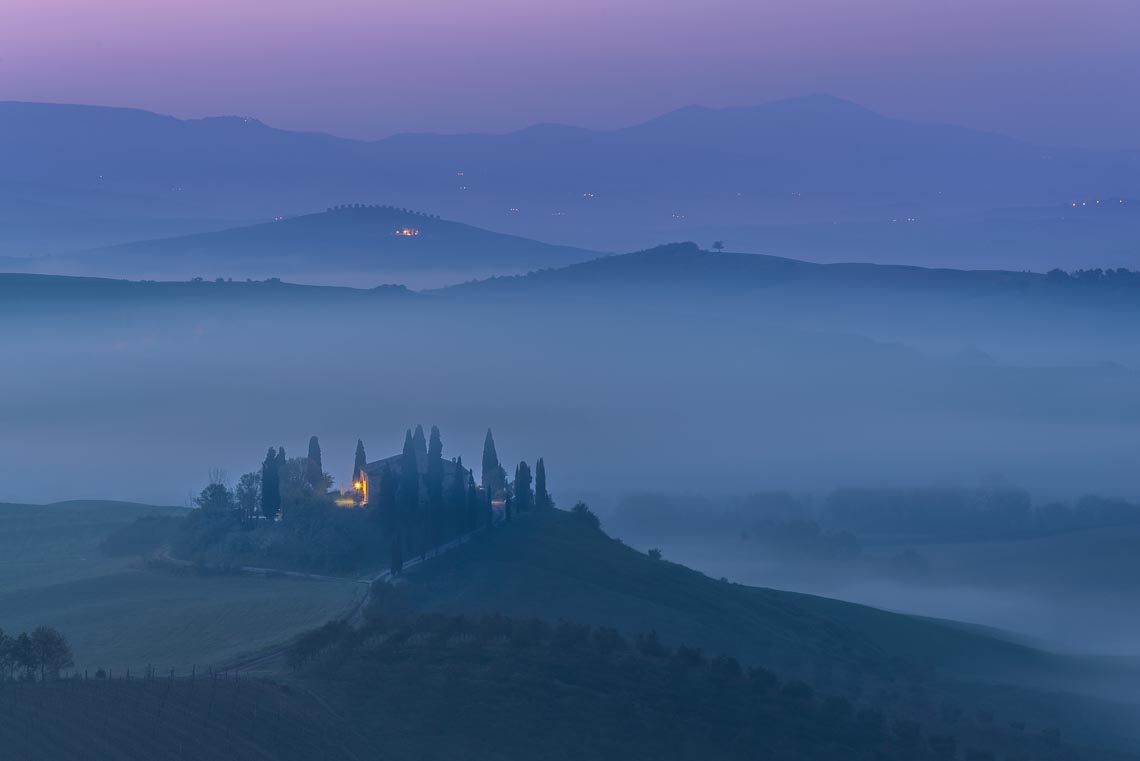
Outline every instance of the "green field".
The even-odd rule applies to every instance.
[[[140,506],[123,507],[114,503],[69,503],[65,508],[0,505],[0,626],[9,632],[27,630],[39,625],[54,625],[70,639],[78,670],[104,668],[141,670],[146,665],[184,670],[194,666],[205,667],[282,641],[355,608],[368,589],[356,581],[323,581],[245,576],[201,576],[194,573],[144,569],[137,560],[101,558],[97,543],[111,530],[140,514]]]

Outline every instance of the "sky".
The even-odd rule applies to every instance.
[[[255,117],[278,127],[322,131],[350,137],[375,138],[402,131],[507,131],[540,122],[560,122],[598,128],[623,127],[685,105],[742,106],[825,91],[893,116],[964,124],[1050,144],[1140,147],[1140,3],[1135,0],[521,0],[118,0],[1,0],[0,5],[0,100],[32,100],[136,107],[187,117],[232,114]]]

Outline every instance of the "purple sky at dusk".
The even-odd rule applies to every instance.
[[[256,117],[276,126],[368,138],[400,131],[505,131],[548,120],[601,128],[627,125],[684,105],[751,105],[782,97],[824,92],[851,99],[889,115],[991,129],[1042,142],[1140,147],[1140,2],[1135,0],[438,0],[1,0],[0,5],[0,100],[30,100],[130,106],[183,116],[237,114]]]

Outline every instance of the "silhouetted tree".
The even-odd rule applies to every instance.
[[[310,484],[315,488],[319,488],[323,479],[324,472],[320,447],[317,436],[312,436],[309,441],[308,446],[308,453],[307,457],[309,461],[308,472]]]
[[[552,501],[547,490],[546,472],[544,459],[540,457],[536,462],[535,473],[535,506],[540,509],[545,509],[552,506]]]
[[[512,521],[513,511],[513,500],[511,494],[507,493],[505,497],[504,508],[505,522],[509,523]]]
[[[531,471],[528,464],[524,461],[521,461],[516,468],[516,471],[513,489],[516,509],[520,512],[524,512],[528,511],[533,507],[534,501],[534,497],[532,489],[532,478]]]
[[[499,481],[502,470],[499,461],[491,430],[489,428],[485,438],[482,461],[482,482],[483,488],[492,494],[503,486]]]
[[[15,640],[6,634],[2,628],[0,628],[0,682],[8,681],[12,678],[17,666],[15,650]]]
[[[471,527],[468,521],[467,502],[467,485],[461,456],[454,461],[454,474],[449,484],[445,501],[447,520],[447,533],[451,535],[459,535],[468,531]]]
[[[73,665],[72,651],[67,641],[59,631],[51,627],[45,626],[40,626],[33,631],[30,640],[31,653],[35,660],[35,665],[39,667],[41,681],[50,676],[56,678],[62,669]]]
[[[24,679],[33,679],[37,666],[31,637],[25,632],[15,638],[12,648],[13,657],[16,668],[22,670]]]
[[[261,470],[261,510],[263,515],[268,518],[274,518],[280,510],[280,487],[278,459],[274,448],[270,447]]]
[[[425,481],[427,490],[428,512],[428,518],[431,528],[432,542],[435,547],[443,543],[446,523],[443,487],[443,473],[442,442],[438,427],[432,425],[427,453],[426,474]]]
[[[718,253],[723,251],[725,247],[725,243],[721,240],[716,240],[712,245],[713,250],[717,251]]]
[[[422,425],[417,424],[413,437],[413,441],[415,446],[415,450],[418,457],[426,457],[427,451],[427,443]]]
[[[419,491],[420,481],[415,443],[410,429],[406,434],[401,460],[401,468],[398,493],[398,499],[401,527],[401,532],[406,542],[418,541],[416,534],[421,534],[419,509],[420,495]]]
[[[363,471],[366,465],[366,456],[364,446],[362,440],[358,439],[355,452],[353,473],[352,474],[352,481],[354,484],[358,482]]]
[[[571,513],[574,517],[593,529],[600,529],[600,521],[596,514],[591,510],[585,502],[580,501],[572,507]]]
[[[466,500],[466,514],[468,517],[468,525],[473,529],[479,528],[484,521],[483,501],[479,499],[478,494],[473,477],[468,477]]]
[[[194,500],[198,507],[205,512],[214,513],[223,513],[234,509],[235,505],[233,495],[224,484],[215,482],[206,486]]]
[[[251,521],[257,513],[260,506],[261,492],[261,475],[255,472],[250,472],[241,476],[235,489],[235,499],[243,521]]]

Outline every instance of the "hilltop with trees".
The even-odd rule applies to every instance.
[[[341,573],[384,567],[398,575],[408,557],[423,558],[456,539],[510,520],[516,513],[554,506],[546,485],[545,463],[541,461],[538,497],[529,463],[518,463],[513,481],[507,481],[506,470],[499,462],[491,432],[487,432],[481,481],[477,484],[460,457],[445,459],[441,430],[433,426],[428,437],[422,426],[407,430],[401,454],[371,463],[367,462],[364,443],[358,440],[352,471],[351,489],[333,490],[333,477],[325,471],[318,437],[310,438],[305,456],[290,458],[283,447],[269,447],[259,470],[242,475],[232,490],[219,470],[195,499],[196,509],[177,525],[170,540],[173,558],[206,566],[227,568],[245,565],[293,570]],[[170,535],[170,522],[135,525],[122,531],[121,544],[146,551]],[[145,536],[151,526],[149,545]]]

